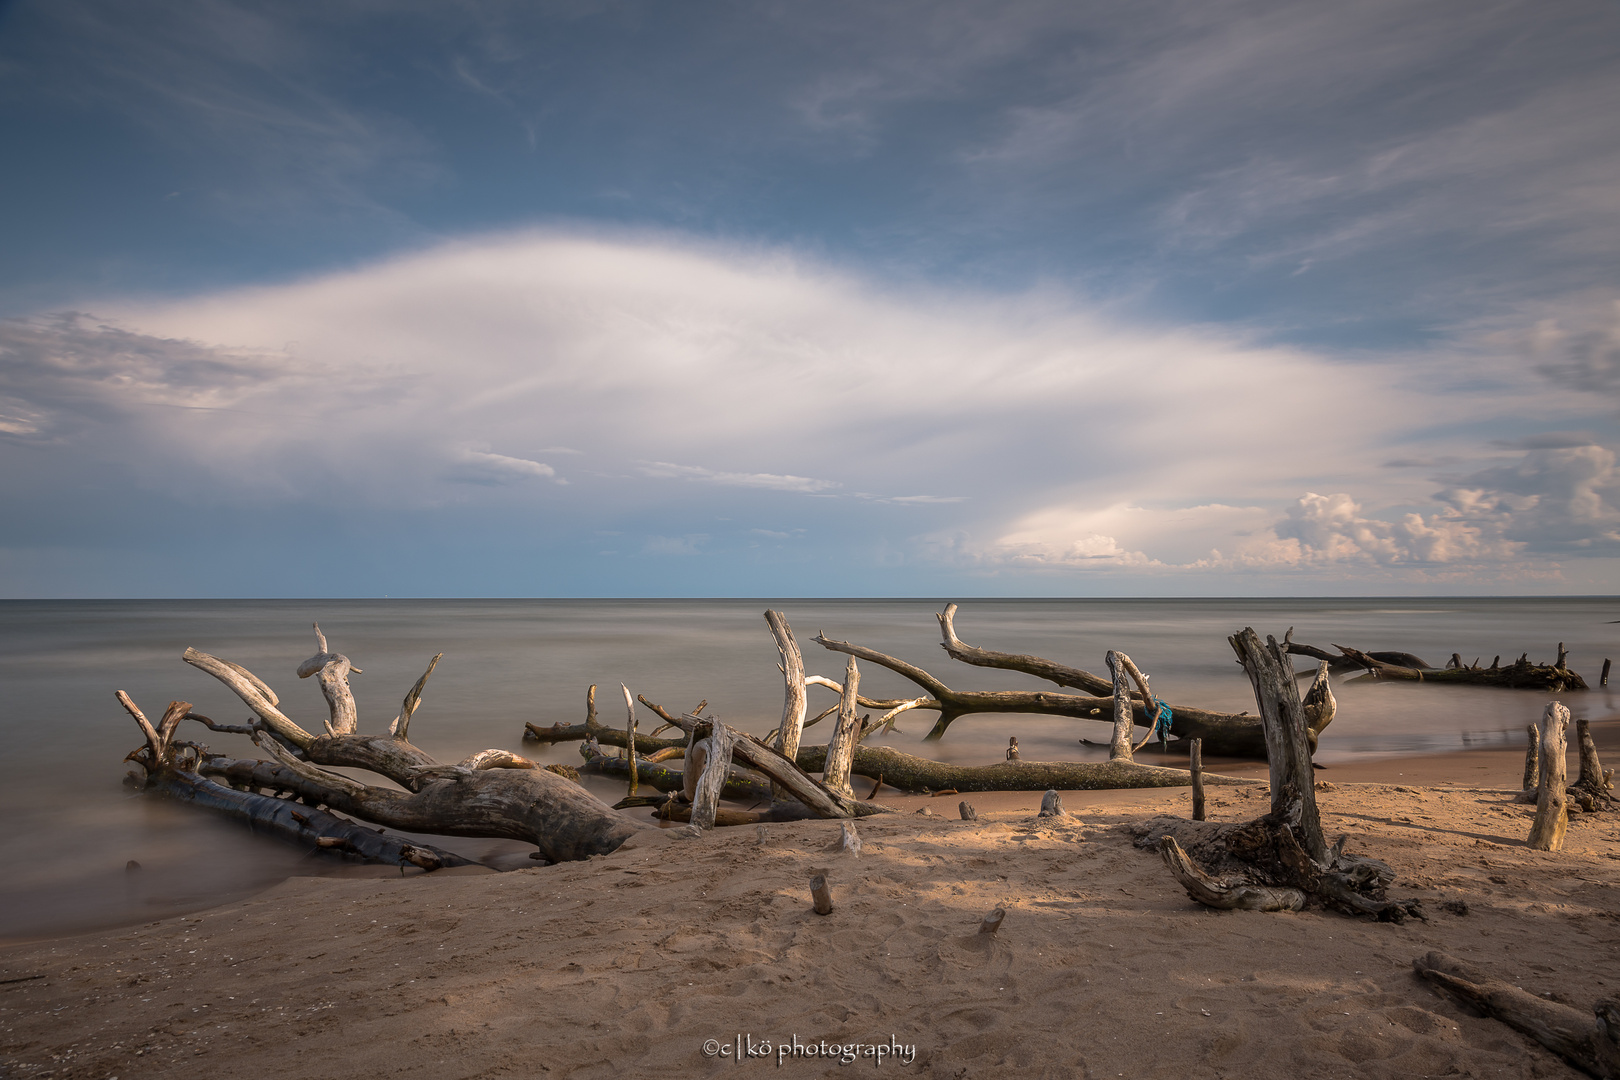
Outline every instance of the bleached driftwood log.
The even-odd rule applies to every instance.
[[[1556,851],[1561,849],[1568,825],[1567,809],[1568,801],[1566,762],[1566,730],[1570,717],[1568,709],[1559,702],[1550,702],[1545,708],[1540,724],[1540,777],[1537,796],[1537,809],[1527,841],[1529,848],[1546,851]]]
[[[262,764],[277,778],[276,786],[310,802],[390,828],[429,834],[512,838],[534,843],[546,860],[563,861],[615,850],[641,828],[608,808],[575,783],[506,751],[491,751],[451,765],[439,762],[409,742],[410,723],[432,665],[406,696],[388,734],[359,734],[347,677],[356,670],[346,657],[332,652],[317,629],[318,652],[298,668],[304,675],[318,675],[329,706],[328,734],[315,736],[283,713],[269,685],[238,664],[192,649],[185,650],[184,661],[222,681],[255,714],[251,729],[256,743],[274,760]],[[405,790],[370,786],[333,771],[337,767],[376,772]],[[201,767],[206,771],[216,759],[204,757]]]
[[[147,744],[127,757],[143,768],[146,777],[135,785],[251,827],[258,834],[370,863],[419,867],[425,870],[469,864],[470,860],[441,849],[364,827],[308,804],[258,793],[259,788],[279,789],[275,775],[254,775],[254,767],[270,765],[264,762],[240,762],[210,754],[207,748],[173,738],[180,721],[194,716],[189,702],[172,701],[155,729],[130,697],[120,690],[116,697],[146,735]]]
[[[1608,998],[1597,1001],[1589,1012],[1542,998],[1490,975],[1484,969],[1439,952],[1431,952],[1413,962],[1415,972],[1474,1011],[1503,1022],[1525,1034],[1589,1075],[1605,1080],[1620,1078],[1620,1002]]]
[[[1587,718],[1576,719],[1579,768],[1578,780],[1569,788],[1569,796],[1585,811],[1592,812],[1609,808],[1613,803],[1612,770],[1602,768]]]

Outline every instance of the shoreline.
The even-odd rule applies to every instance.
[[[1524,753],[1498,748],[1334,766],[1317,774],[1324,828],[1396,868],[1392,894],[1422,899],[1429,921],[1382,925],[1315,909],[1293,914],[1215,913],[1191,903],[1154,854],[1134,848],[1129,826],[1153,814],[1187,815],[1187,789],[1065,793],[1065,818],[1035,819],[1040,793],[977,793],[964,797],[884,796],[900,813],[861,820],[862,856],[829,853],[837,822],[804,821],[640,844],[584,862],[498,873],[291,878],[256,895],[185,915],[0,948],[0,1060],[18,1077],[206,1077],[239,1062],[261,1077],[730,1075],[741,1066],[702,1047],[741,1038],[914,1046],[913,1064],[883,1063],[913,1076],[965,1077],[1031,1069],[1044,1076],[1249,1076],[1576,1075],[1547,1051],[1497,1022],[1471,1016],[1412,976],[1409,963],[1433,948],[1469,959],[1526,987],[1582,1005],[1615,990],[1606,960],[1620,954],[1620,814],[1574,815],[1564,851],[1543,854],[1523,846],[1533,808],[1515,804]],[[1249,820],[1266,804],[1249,788],[1209,788],[1210,820]],[[749,1061],[783,1076],[847,1075],[832,1060]],[[833,881],[835,912],[824,918],[810,912],[807,879],[820,871]],[[1620,722],[1592,724],[1603,757],[1620,755]],[[977,934],[979,920],[996,905],[1009,910],[997,935]],[[956,820],[962,797],[978,808],[978,822]]]

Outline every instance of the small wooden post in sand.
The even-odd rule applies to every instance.
[[[1006,915],[1005,907],[998,906],[985,916],[980,925],[978,933],[994,935],[998,930]]]
[[[1192,820],[1205,821],[1205,796],[1202,772],[1201,752],[1202,748],[1202,739],[1191,739],[1190,754],[1190,768],[1192,791]]]
[[[959,812],[961,820],[966,821],[973,821],[977,820],[977,814],[974,807],[966,801],[959,802]]]
[[[1569,709],[1557,702],[1551,702],[1546,706],[1541,722],[1541,764],[1536,813],[1527,842],[1533,850],[1560,851],[1567,829],[1566,728],[1570,718]]]
[[[1536,724],[1528,724],[1526,728],[1527,738],[1527,747],[1523,774],[1522,789],[1526,792],[1534,791],[1539,787],[1540,767],[1540,733]]]
[[[833,909],[830,887],[825,874],[815,874],[810,881],[810,885],[815,913],[819,915],[829,915]]]
[[[1061,798],[1056,790],[1049,789],[1044,793],[1037,817],[1060,817],[1065,815]]]
[[[1600,678],[1600,688],[1607,685],[1611,668],[1611,659],[1605,658],[1602,666]]]

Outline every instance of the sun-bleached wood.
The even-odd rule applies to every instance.
[[[784,614],[780,611],[766,610],[765,617],[779,651],[784,681],[784,706],[778,729],[777,746],[790,761],[796,757],[805,723],[807,704],[805,674],[802,654]],[[786,797],[786,793],[778,790],[777,797]]]
[[[1044,793],[1038,813],[1038,817],[1060,817],[1065,816],[1062,800],[1057,791],[1049,789]]]
[[[301,679],[316,675],[329,707],[330,716],[326,724],[327,734],[332,735],[352,735],[357,729],[357,711],[348,679],[350,673],[361,674],[361,669],[354,667],[346,656],[330,652],[324,635],[318,625],[313,624],[318,647],[317,653],[298,666],[297,675]]]
[[[731,763],[735,738],[731,729],[723,724],[716,722],[711,725],[711,733],[694,744],[694,755],[699,744],[704,745],[702,770],[695,784],[691,798],[692,804],[691,824],[703,830],[714,829],[719,797]]]
[[[840,835],[829,847],[830,851],[842,854],[850,854],[856,857],[860,855],[863,845],[854,825],[851,821],[842,821],[840,825]]]
[[[411,719],[419,705],[427,681],[432,674],[443,654],[439,653],[430,660],[425,671],[419,678],[405,697],[399,712],[389,726],[389,733],[400,740],[408,739],[408,730]]]
[[[1567,749],[1566,731],[1570,716],[1568,709],[1559,702],[1549,702],[1545,708],[1540,723],[1540,774],[1536,812],[1527,841],[1529,848],[1546,851],[1558,851],[1562,847],[1568,825],[1568,805],[1566,753]]]
[[[620,683],[627,711],[625,729],[627,757],[629,761],[628,770],[628,796],[636,796],[639,785],[636,742],[637,721],[633,699],[627,685]]]
[[[829,790],[850,798],[855,797],[849,781],[853,751],[858,739],[860,724],[856,705],[860,675],[856,658],[849,657],[846,664],[844,684],[837,721],[833,732],[828,741],[823,769],[823,783]]]
[[[485,762],[500,767],[470,768],[462,764],[442,764],[400,736],[397,721],[392,734],[310,734],[278,709],[260,681],[237,665],[189,648],[182,658],[223,682],[256,714],[259,745],[284,767],[280,775],[296,779],[297,793],[339,811],[403,831],[469,836],[506,837],[534,843],[546,859],[556,862],[612,851],[642,828],[610,810],[580,786],[546,769],[525,769],[497,753]],[[366,785],[332,772],[331,768],[355,768],[375,772],[405,789],[401,791]],[[318,667],[346,686],[348,661],[339,662],[323,644]],[[422,679],[405,701],[420,697]],[[302,761],[286,751],[295,747],[308,761]],[[409,709],[402,706],[401,715],[408,722]]]

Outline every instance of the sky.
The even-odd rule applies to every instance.
[[[1336,4],[1236,0],[740,3],[449,0],[0,0],[0,597],[1461,595],[1620,594],[1620,7],[1606,0],[1350,0]]]

